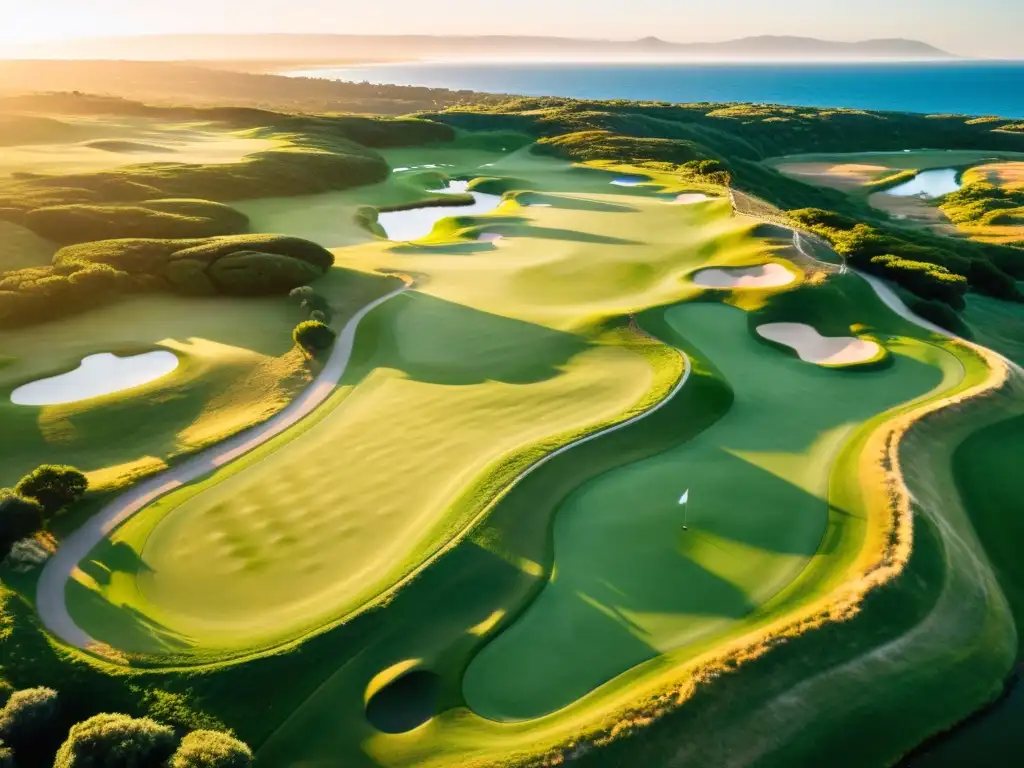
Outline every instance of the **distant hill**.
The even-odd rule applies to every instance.
[[[683,60],[791,60],[796,59],[833,60],[898,59],[937,60],[957,57],[921,41],[898,39],[880,39],[845,43],[803,37],[763,36],[711,43],[673,43],[652,36],[633,41],[592,40],[572,38],[507,36],[364,36],[297,34],[270,34],[266,35],[165,35],[113,38],[96,38],[21,46],[14,56],[29,58],[106,59],[208,61],[229,60],[292,61],[329,63],[351,61],[407,60],[427,58],[524,58],[643,60],[660,59]]]

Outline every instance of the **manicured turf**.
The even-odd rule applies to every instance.
[[[339,264],[431,275],[421,290],[381,308],[373,320],[375,348],[348,381],[357,387],[339,394],[335,407],[315,427],[252,467],[223,481],[215,475],[207,492],[182,491],[135,518],[115,535],[110,551],[94,553],[100,565],[84,567],[87,574],[115,573],[68,591],[73,616],[96,638],[128,651],[216,654],[258,648],[289,640],[336,620],[375,597],[449,540],[500,488],[486,477],[503,464],[522,462],[523,451],[616,421],[650,396],[655,378],[650,364],[602,330],[608,318],[697,292],[679,277],[703,261],[757,259],[766,247],[747,236],[748,225],[731,219],[725,202],[679,208],[651,195],[613,194],[606,173],[524,155],[512,168],[517,175],[535,171],[552,186],[571,186],[576,178],[601,193],[579,198],[550,197],[549,209],[509,205],[495,216],[455,220],[468,236],[482,228],[508,235],[499,246],[473,243],[398,245],[377,241],[339,251]],[[203,590],[212,580],[222,585],[217,591]],[[644,232],[643,240],[624,236]]]
[[[941,373],[927,364],[902,355],[890,369],[866,375],[821,370],[755,341],[740,310],[706,303],[673,307],[666,316],[675,329],[709,357],[735,391],[734,406],[722,421],[682,447],[611,472],[579,489],[558,512],[554,532],[555,576],[524,616],[476,658],[465,675],[467,703],[484,716],[500,719],[536,717],[567,705],[615,675],[651,657],[729,631],[794,580],[818,550],[829,517],[828,478],[835,460],[855,426],[877,413],[928,392],[941,382]],[[688,530],[682,531],[683,511],[677,499],[689,487]]]
[[[753,236],[754,222],[733,217],[725,200],[676,207],[670,197],[691,187],[664,171],[645,170],[652,183],[630,188],[611,187],[609,180],[641,170],[578,168],[496,142],[386,151],[391,167],[434,164],[356,191],[240,204],[259,231],[271,229],[338,247],[337,269],[317,285],[323,293],[343,292],[345,268],[413,274],[416,289],[378,309],[360,330],[353,366],[338,392],[314,416],[254,453],[139,513],[92,553],[67,591],[69,610],[85,631],[171,676],[206,713],[225,719],[258,748],[261,765],[494,766],[632,727],[628,707],[685,691],[722,649],[751,646],[797,617],[815,616],[875,562],[890,536],[879,433],[899,413],[962,388],[988,374],[978,360],[896,318],[853,273],[829,276],[808,264],[791,286],[705,294],[688,279],[699,268],[759,265],[781,254],[780,242]],[[685,741],[703,765],[727,765],[735,742],[714,735],[776,706],[780,696],[805,681],[812,691],[787,727],[808,735],[773,753],[774,715],[761,724],[768,735],[745,742],[771,765],[799,765],[816,733],[846,734],[844,755],[887,759],[986,695],[1004,667],[1005,621],[988,596],[968,599],[968,555],[945,555],[944,510],[924,486],[913,491],[926,504],[909,577],[894,587],[892,606],[851,632],[861,646],[827,642],[845,626],[786,640],[815,647],[804,656],[744,669],[723,700],[737,715],[716,730],[692,722]],[[480,188],[511,193],[494,215],[447,219],[419,244],[388,244],[355,221],[361,206],[407,204],[429,197],[446,176],[497,177]],[[765,318],[812,323],[824,333],[871,333],[890,349],[887,365],[860,371],[825,370],[756,338],[752,328]],[[931,695],[900,727],[857,745],[849,724],[870,725],[870,696],[892,711],[914,706],[915,679],[936,679],[955,671],[956,695]],[[509,488],[515,475],[554,448],[648,409],[671,391],[681,372],[685,352],[693,368],[686,385],[653,416],[564,452]],[[889,641],[926,644],[927,671],[900,656],[877,669],[858,654]],[[657,752],[630,749],[621,764],[662,764],[669,747]],[[966,629],[928,634],[924,618],[946,625],[967,617]],[[678,494],[691,489],[689,531],[682,533]],[[956,509],[950,519],[959,536],[969,529]],[[262,653],[302,638],[280,655]],[[270,337],[252,322],[242,333]],[[478,241],[480,234],[502,234],[498,243]]]
[[[143,473],[155,471],[174,458],[215,442],[278,411],[310,380],[310,367],[292,344],[291,329],[307,315],[294,299],[202,299],[147,295],[93,311],[88,315],[0,333],[0,350],[14,361],[0,369],[0,422],[8,438],[0,449],[0,487],[12,485],[24,474],[43,462],[70,463],[89,473],[93,490],[118,487]],[[32,407],[13,405],[9,393],[20,384],[75,368],[84,356],[101,352],[136,352],[163,347],[177,353],[183,362],[172,375],[129,392],[63,406]],[[379,278],[350,279],[351,273],[340,271],[321,282],[322,290],[338,308],[339,317],[354,311],[379,290]]]

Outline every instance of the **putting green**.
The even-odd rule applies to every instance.
[[[395,174],[381,185],[297,200],[246,203],[255,225],[336,245],[337,266],[412,274],[416,288],[376,309],[360,328],[354,358],[338,391],[314,416],[255,452],[141,511],[87,558],[66,592],[69,612],[84,632],[119,649],[144,654],[146,664],[207,665],[241,657],[264,675],[281,657],[258,656],[293,640],[294,678],[280,685],[275,723],[258,754],[264,764],[337,764],[339,758],[386,766],[491,765],[617,728],[626,707],[675,691],[726,649],[758,647],[767,634],[819,615],[876,563],[893,532],[877,457],[879,434],[897,414],[955,391],[965,382],[959,351],[897,318],[853,273],[829,275],[779,259],[782,243],[754,235],[755,223],[733,216],[726,200],[672,206],[683,184],[661,173],[641,187],[616,188],[608,182],[628,169],[581,168],[522,152],[464,147],[389,152],[392,166],[438,165]],[[802,362],[753,333],[763,307],[778,321],[812,321],[774,295],[798,296],[825,281],[841,294],[824,329],[859,327],[887,346],[892,365],[870,370],[830,370]],[[480,177],[512,193],[494,214],[446,218],[420,243],[390,244],[353,222],[362,206],[415,203],[450,177]],[[783,287],[706,292],[690,279],[698,269],[760,266],[780,262],[798,278]],[[693,362],[690,379],[656,414],[559,454],[513,485],[520,472],[559,447],[638,414],[666,398],[682,371],[676,348]],[[684,535],[678,498],[689,487],[692,518]]]
[[[363,242],[338,251],[338,263],[362,269],[390,269],[421,276],[422,287],[377,310],[361,333],[363,355],[318,423],[242,470],[237,466],[172,495],[132,519],[92,555],[67,593],[71,615],[90,635],[119,649],[151,653],[235,653],[285,642],[338,620],[392,586],[460,532],[532,458],[596,428],[622,420],[667,391],[662,369],[679,361],[652,358],[645,343],[622,330],[624,314],[698,292],[683,277],[700,263],[763,260],[771,249],[749,235],[749,225],[731,218],[727,202],[681,207],[652,194],[618,193],[606,173],[520,153],[493,161],[517,178],[536,174],[539,187],[594,189],[601,193],[547,194],[545,209],[508,203],[494,215],[452,221],[454,239],[399,246],[361,234]],[[263,201],[280,217],[283,232],[308,236],[306,219],[291,201]],[[436,182],[429,173],[410,185],[396,173],[392,193],[424,195]],[[496,229],[508,236],[498,245],[472,242],[477,229]],[[476,150],[444,156],[478,167],[483,156]],[[337,217],[358,211],[355,191]]]
[[[670,309],[666,319],[679,334],[706,353],[736,394],[732,409],[718,424],[679,448],[608,473],[580,488],[557,512],[554,536],[555,566],[550,583],[522,617],[475,658],[465,676],[467,704],[486,717],[505,720],[535,717],[564,707],[621,672],[656,655],[728,632],[793,581],[817,552],[829,518],[828,479],[836,459],[855,427],[874,415],[929,392],[942,382],[941,370],[897,350],[897,363],[887,370],[864,374],[822,370],[757,342],[749,333],[744,312],[723,305],[685,304]],[[685,489],[690,491],[686,532],[682,530],[683,510],[678,500]]]

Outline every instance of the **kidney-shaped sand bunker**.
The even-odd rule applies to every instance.
[[[779,287],[793,282],[796,278],[795,274],[778,263],[772,262],[765,264],[748,267],[730,268],[711,268],[700,270],[693,275],[693,283],[702,287],[718,289],[763,288]]]

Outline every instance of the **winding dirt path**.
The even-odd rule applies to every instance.
[[[82,560],[120,525],[133,515],[159,498],[235,460],[279,435],[310,414],[332,394],[347,369],[359,324],[370,312],[411,287],[405,285],[367,304],[350,319],[338,335],[327,363],[311,384],[280,412],[262,424],[246,430],[197,454],[181,464],[152,476],[115,498],[63,541],[57,551],[46,563],[37,584],[36,608],[44,627],[52,634],[67,644],[85,649],[98,643],[75,624],[66,607],[65,586]]]

